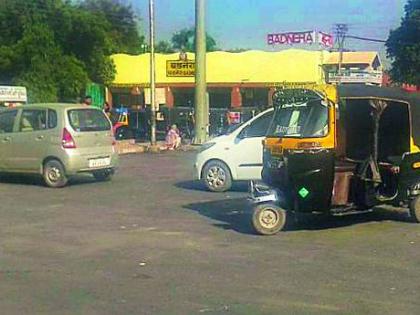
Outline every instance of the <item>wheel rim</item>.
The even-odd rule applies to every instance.
[[[223,168],[216,166],[210,168],[207,174],[206,178],[207,182],[211,187],[215,188],[219,188],[224,186],[226,182],[226,173]]]
[[[271,229],[275,227],[278,223],[280,219],[279,214],[278,212],[273,209],[269,208],[262,210],[259,217],[259,219],[260,223],[263,228],[267,229]]]
[[[62,176],[60,169],[56,167],[52,167],[48,169],[47,175],[48,179],[52,182],[57,182],[61,180]]]

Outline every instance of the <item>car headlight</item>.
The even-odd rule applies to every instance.
[[[212,147],[217,143],[214,142],[209,142],[202,144],[199,149],[199,152],[202,152]]]

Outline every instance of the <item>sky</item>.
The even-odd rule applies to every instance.
[[[347,23],[349,27],[349,34],[359,36],[386,40],[390,30],[399,26],[407,0],[206,0],[206,30],[216,41],[219,48],[226,49],[242,48],[274,51],[291,47],[287,46],[271,46],[266,43],[266,37],[268,33],[277,33],[295,31],[317,30],[330,33],[334,23]],[[155,0],[156,36],[157,41],[170,39],[172,34],[180,29],[194,25],[194,0]],[[356,50],[372,50],[379,51],[385,57],[385,44],[346,39],[345,48]],[[148,6],[149,0],[122,0],[131,3],[142,19],[142,24],[145,35],[148,35]],[[315,48],[301,45],[295,48]]]

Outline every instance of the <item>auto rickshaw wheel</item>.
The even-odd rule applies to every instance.
[[[409,208],[410,208],[410,215],[413,221],[417,223],[420,223],[420,196],[418,196],[411,200]]]
[[[287,212],[283,209],[272,203],[262,203],[264,204],[259,204],[253,209],[252,220],[252,224],[256,232],[262,235],[274,235],[280,231],[285,229],[289,219]]]

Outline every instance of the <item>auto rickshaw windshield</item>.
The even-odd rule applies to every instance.
[[[268,135],[274,137],[306,138],[323,137],[328,134],[328,108],[327,103],[323,100],[310,100],[310,101],[298,104],[284,104],[278,107],[276,110],[273,120],[269,129]]]

